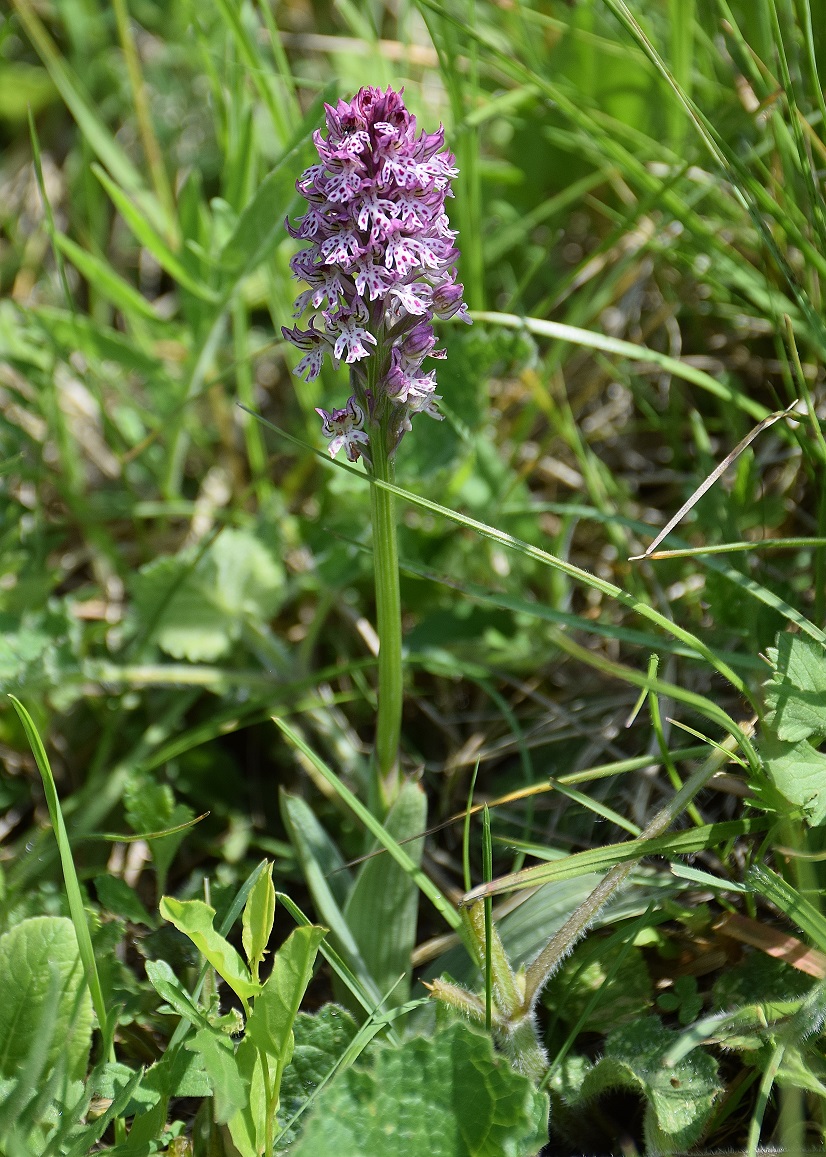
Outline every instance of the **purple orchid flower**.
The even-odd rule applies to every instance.
[[[452,154],[444,149],[444,131],[416,134],[416,120],[404,106],[401,92],[364,87],[350,101],[326,106],[326,137],[318,130],[313,136],[320,162],[304,171],[295,186],[309,205],[295,227],[287,223],[290,235],[310,243],[290,261],[294,275],[309,286],[295,301],[296,318],[309,306],[321,312],[322,329],[311,318],[307,329],[281,327],[285,338],[305,353],[294,371],[311,381],[319,375],[326,354],[336,367],[342,360],[350,365],[353,394],[344,409],[318,410],[331,455],[344,448],[351,462],[368,453],[367,422],[386,431],[388,453],[393,455],[414,414],[425,413],[438,420],[435,370],[421,371],[424,358],[445,358],[445,350],[436,350],[432,319],[456,317],[470,323],[455,266],[458,254],[444,205],[457,171]]]

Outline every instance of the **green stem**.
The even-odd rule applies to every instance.
[[[372,810],[389,808],[398,793],[400,782],[398,755],[403,698],[402,639],[395,501],[393,494],[377,485],[371,488],[371,509],[379,648],[378,663],[378,707],[373,765],[374,773]],[[375,479],[392,484],[394,477],[393,464],[388,454],[386,422],[371,427],[370,450],[372,461],[372,475]]]

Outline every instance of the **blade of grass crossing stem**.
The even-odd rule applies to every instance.
[[[463,831],[463,875],[466,893],[471,890],[472,882],[470,866],[470,831],[471,817],[473,813],[473,797],[481,759],[477,758],[471,780],[464,820]]]
[[[491,896],[486,896],[484,902],[485,960],[485,1023],[486,1031],[490,1032],[492,1024],[492,900]],[[483,810],[482,850],[483,860],[483,878],[485,883],[489,884],[493,878],[492,859],[492,844],[489,807],[485,804]]]
[[[104,1040],[105,1054],[114,1061],[113,1039],[115,1022],[109,1023],[77,875],[50,764],[42,740],[28,711],[14,695],[9,697],[22,724],[41,776],[48,809],[59,850],[68,904],[78,943],[79,953],[93,1005]]]
[[[623,829],[636,838],[640,835],[641,829],[635,824],[601,802],[592,799],[586,794],[564,785],[557,780],[552,778],[549,783],[553,789],[582,807]]]
[[[618,864],[641,859],[653,855],[666,857],[686,855],[704,851],[737,836],[767,831],[771,826],[771,821],[764,816],[751,819],[727,821],[662,836],[621,842],[573,854],[499,877],[489,885],[482,884],[471,890],[463,899],[466,903],[482,899],[486,894],[497,895],[537,887],[550,882],[606,871]],[[543,853],[540,847],[530,853],[538,856]]]
[[[397,863],[413,878],[419,888],[454,931],[462,933],[464,925],[458,913],[436,886],[413,861],[406,852],[385,830],[383,826],[327,765],[283,719],[274,716],[273,721],[288,741],[305,755],[320,774]]]
[[[334,937],[350,968],[357,979],[361,991],[366,994],[370,1007],[375,1007],[381,999],[381,993],[362,955],[360,947],[343,912],[347,891],[351,886],[351,880],[337,849],[304,800],[281,792],[280,803],[282,819],[298,859],[317,912]]]
[[[399,864],[380,856],[369,859],[361,865],[344,907],[344,917],[359,947],[363,959],[380,992],[386,992],[393,986],[390,1003],[395,1006],[406,1003],[410,996],[411,960],[416,940],[419,892],[414,878]],[[427,822],[427,797],[419,784],[410,780],[404,783],[384,821],[385,832],[404,846],[416,868],[420,870]]]
[[[319,952],[323,955],[338,978],[352,994],[369,1017],[373,1017],[381,1006],[382,999],[380,994],[374,999],[340,955],[334,950],[327,939],[320,944]],[[276,892],[277,899],[290,914],[299,926],[311,926],[312,922],[287,894]],[[392,1034],[394,1044],[400,1043],[399,1039]],[[391,1020],[392,1013],[400,1010],[391,1010]]]
[[[565,560],[484,523],[427,499],[396,485],[367,476],[344,463],[332,460],[327,455],[270,423],[259,415],[253,414],[256,418],[276,431],[282,438],[313,453],[321,460],[332,464],[334,468],[347,470],[355,476],[391,493],[413,505],[439,515],[456,524],[498,543],[504,547],[563,573],[583,584],[599,591],[655,624],[668,634],[685,643],[725,678],[745,697],[749,699],[749,692],[744,682],[723,660],[692,633],[679,626],[652,607],[613,584]],[[670,692],[679,695],[679,689]]]

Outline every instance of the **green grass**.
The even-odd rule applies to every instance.
[[[272,949],[308,919],[332,929],[304,1004],[307,1015],[335,998],[361,1027],[298,1017],[296,1057],[318,1031],[328,1063],[306,1112],[287,1068],[277,1128],[311,1153],[324,1116],[345,1122],[349,1066],[389,1073],[408,1036],[445,1020],[418,982],[451,975],[519,1064],[519,1047],[498,1012],[490,945],[515,970],[532,962],[620,861],[629,880],[550,979],[538,1009],[554,1154],[611,1152],[629,1135],[639,1153],[767,1146],[820,1150],[825,1130],[821,992],[817,977],[769,956],[768,928],[822,949],[826,792],[826,466],[824,360],[826,25],[820,0],[591,0],[498,4],[485,0],[252,2],[13,0],[0,29],[0,689],[26,707],[0,706],[1,934],[32,917],[72,915],[99,1023],[87,1081],[14,1087],[30,1132],[2,1135],[16,1153],[84,1153],[129,1139],[136,1153],[191,1139],[196,1155],[219,1143],[214,1108],[236,1104],[246,1052],[214,1027],[234,1003],[194,951],[157,916],[160,893],[208,901],[234,945],[256,866],[266,856],[279,894]],[[322,452],[315,407],[341,403],[344,378],[329,367],[310,385],[292,377],[293,350],[280,339],[295,297],[284,218],[299,211],[293,181],[311,159],[324,104],[367,83],[398,86],[427,129],[441,121],[461,171],[451,209],[474,326],[440,325],[449,360],[438,369],[447,420],[406,437],[385,494],[396,496],[405,661],[401,754],[406,812],[385,818],[370,785],[378,686],[369,479]],[[210,1080],[184,1104],[170,1076],[184,1033],[146,977],[146,959],[173,970],[175,1009],[194,1001]],[[640,833],[707,759],[724,767],[638,864],[628,833]],[[757,422],[798,402],[795,417],[764,429],[647,559],[635,559]],[[660,1106],[654,1074],[678,1063],[704,1109],[680,1127]],[[457,905],[470,890],[493,897],[483,951]],[[85,1104],[101,1095],[113,1101],[99,1133],[81,1132]],[[730,911],[751,920],[750,947],[718,930]],[[536,1153],[536,1131],[514,1118],[514,1153]],[[696,977],[701,1010],[688,1025],[685,977]],[[375,934],[384,889],[403,898]],[[49,1125],[49,1105],[63,1104],[65,1127]],[[21,1050],[33,1075],[44,1056]]]

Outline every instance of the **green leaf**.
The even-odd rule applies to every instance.
[[[547,1141],[547,1098],[527,1078],[513,1071],[503,1057],[494,1055],[491,1040],[461,1021],[455,1023],[431,1038],[413,1037],[398,1048],[383,1044],[374,1050],[372,1066],[350,1068],[320,1093],[300,1139],[290,1150],[297,1157],[365,1157],[369,1154],[384,1157],[533,1157]]]
[[[135,601],[139,616],[146,629],[151,630],[160,647],[174,658],[210,662],[226,654],[241,634],[245,621],[267,621],[281,602],[284,580],[283,569],[266,547],[248,531],[225,529],[201,558],[191,551],[177,556],[157,559],[141,570],[134,584]]]
[[[394,988],[387,1002],[390,1007],[402,1005],[410,998],[411,953],[415,947],[418,910],[418,888],[408,872],[382,850],[362,864],[344,909],[344,916],[357,943],[362,957],[382,995]],[[424,832],[427,825],[427,799],[420,785],[411,781],[404,784],[384,823],[385,831],[403,846],[417,868],[421,865],[424,839],[409,839]]]
[[[765,735],[759,743],[759,750],[771,781],[784,798],[804,811],[806,818],[811,825],[818,826],[826,817],[826,755],[818,751],[806,740],[795,742],[784,742],[771,735]]]
[[[166,895],[160,902],[160,911],[163,918],[171,922],[193,942],[210,964],[244,1002],[261,991],[261,986],[253,981],[239,954],[213,927],[215,910],[201,900],[180,901]]]
[[[259,966],[266,950],[273,927],[276,902],[275,890],[272,881],[272,863],[268,863],[266,868],[259,876],[250,892],[245,905],[242,918],[242,942],[253,976],[257,979]]]
[[[767,707],[766,722],[780,740],[794,743],[815,736],[826,736],[826,649],[814,640],[786,632],[778,635],[776,648],[768,649],[768,656],[774,668],[772,678],[765,686],[765,698]]]
[[[316,1014],[298,1013],[293,1026],[295,1044],[291,1064],[286,1068],[280,1091],[282,1121],[287,1125],[335,1068],[358,1031],[356,1023],[346,1010],[335,1004],[326,1004]],[[278,1145],[288,1148],[297,1137],[296,1127],[286,1130]]]
[[[43,916],[24,920],[0,938],[0,974],[3,978],[4,998],[0,1004],[0,1076],[15,1077],[28,1056],[49,998],[53,971],[58,976],[59,1002],[55,1032],[48,1051],[45,1069],[51,1069],[61,1055],[65,1058],[69,1079],[76,1079],[85,1076],[91,1043],[92,1008],[80,958],[75,931],[71,920],[61,917]]]
[[[152,918],[136,893],[123,879],[109,875],[96,876],[94,882],[99,902],[110,913],[136,924],[143,924],[150,928],[156,927],[156,921]]]
[[[304,800],[280,791],[281,814],[291,842],[296,851],[303,874],[320,918],[330,930],[332,940],[341,953],[369,999],[371,1007],[378,1006],[384,994],[379,991],[362,957],[358,946],[341,909],[344,901],[342,884],[349,884],[349,873],[338,850],[322,827],[309,806]],[[336,991],[337,999],[347,1000],[343,983]]]
[[[260,1157],[265,1146],[267,1102],[261,1055],[250,1038],[245,1037],[240,1043],[236,1052],[236,1061],[239,1073],[247,1091],[247,1099],[228,1121],[228,1127],[233,1143],[242,1157]]]
[[[221,251],[221,266],[229,271],[235,281],[253,270],[270,255],[278,242],[286,235],[285,220],[296,197],[294,176],[308,163],[312,148],[308,141],[302,141],[300,145],[290,151],[260,183],[252,199],[242,212],[236,227]]]
[[[148,979],[161,997],[183,1018],[194,1026],[205,1026],[208,1022],[205,1014],[197,1006],[181,984],[168,964],[163,960],[151,961],[146,962],[145,968]]]
[[[627,1089],[638,1093],[646,1099],[645,1128],[647,1147],[649,1152],[680,1151],[689,1147],[699,1139],[721,1089],[717,1079],[717,1063],[712,1057],[697,1048],[672,1068],[665,1065],[664,1058],[678,1034],[665,1028],[657,1017],[647,1017],[610,1033],[606,1039],[604,1055],[592,1066],[582,1058],[566,1058],[552,1081],[552,1086],[569,1107],[586,1108],[589,1102],[611,1090]]]
[[[237,1061],[233,1044],[228,1036],[210,1026],[198,1030],[184,1047],[200,1056],[211,1083],[215,1102],[214,1116],[217,1123],[225,1123],[244,1107],[248,1100],[249,1087],[242,1077]]]
[[[294,1045],[292,1027],[303,997],[310,980],[318,948],[326,933],[326,929],[312,926],[296,928],[275,955],[270,976],[255,1000],[253,1010],[247,1022],[246,1033],[259,1049],[275,1059],[278,1072],[283,1071],[291,1058]]]
[[[160,784],[149,775],[138,773],[132,775],[127,782],[124,794],[127,821],[136,834],[145,834],[178,827],[194,818],[193,810],[184,804],[176,804],[172,789],[166,784]],[[188,833],[185,829],[147,841],[157,874],[159,891],[164,887],[168,870],[180,845]]]

